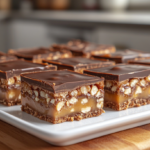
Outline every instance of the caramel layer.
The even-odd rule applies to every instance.
[[[45,106],[39,105],[41,104],[37,102],[27,96],[22,95],[22,105],[24,106],[28,106],[40,113],[44,115],[47,115],[51,117],[56,119],[57,118],[63,117],[66,116],[73,116],[78,113],[86,113],[90,111],[99,109],[101,108],[97,108],[97,103],[96,98],[92,97],[87,98],[87,97],[84,96],[78,99],[78,101],[76,103],[69,106],[66,106],[66,105],[59,111],[57,110],[57,106],[56,106],[52,104],[49,108],[43,107]],[[86,97],[88,101],[87,102],[83,104],[83,101],[86,102],[82,99],[85,99]],[[103,107],[103,103],[102,105],[101,109]]]
[[[142,93],[138,94],[135,93],[135,92],[130,96],[125,95],[127,96],[120,95],[122,94],[112,93],[105,91],[104,101],[105,101],[109,102],[107,101],[113,102],[117,104],[122,104],[130,99],[136,98],[141,99],[147,99],[149,97],[150,93],[150,86],[149,86],[144,89],[142,89]]]
[[[15,101],[19,99],[21,100],[20,93],[21,95],[21,88],[15,89],[17,88],[10,88],[12,89],[8,89],[4,90],[0,89],[0,100],[3,100],[8,102],[11,101]]]

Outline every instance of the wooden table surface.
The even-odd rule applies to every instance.
[[[142,149],[150,150],[150,124],[142,126],[116,133],[101,137],[95,139],[80,143],[68,146],[62,147],[60,147],[54,146],[48,143],[17,128],[2,121],[0,121],[0,150],[60,150],[58,149],[65,150],[144,150]]]

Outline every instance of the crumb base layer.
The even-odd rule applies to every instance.
[[[2,104],[6,106],[12,106],[17,105],[21,105],[21,100],[19,101],[10,101],[0,100],[0,104]]]
[[[100,109],[92,111],[89,112],[84,114],[85,113],[78,113],[73,116],[68,116],[62,117],[58,119],[55,119],[47,115],[42,114],[38,112],[30,107],[26,105],[22,105],[21,109],[23,109],[21,110],[36,117],[42,120],[44,120],[51,123],[56,124],[68,121],[72,121],[76,120],[78,121],[84,119],[98,116],[105,112],[103,109]]]
[[[118,110],[125,110],[129,108],[135,107],[139,107],[145,105],[150,104],[150,98],[144,99],[134,98],[132,99],[127,101],[121,104],[116,104],[118,103],[108,101],[104,101],[104,107],[112,108],[112,109],[120,111]]]

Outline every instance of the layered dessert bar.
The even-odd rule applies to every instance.
[[[115,62],[111,61],[98,60],[85,58],[81,57],[72,57],[74,58],[70,58],[55,60],[43,60],[44,64],[45,63],[53,64],[57,66],[58,70],[66,69],[75,71],[76,72],[83,73],[83,70],[87,69],[91,69],[100,67],[104,67],[111,66],[115,65]]]
[[[22,110],[38,118],[55,124],[67,121],[79,120],[91,117],[100,116],[103,112],[103,105],[104,89],[103,91],[104,83],[104,79],[97,77],[82,74],[71,71],[65,70],[61,70],[57,71],[47,71],[30,73],[26,73],[21,75],[21,83],[22,87],[21,91],[22,95]]]
[[[9,55],[3,55],[1,56],[0,54],[0,64],[2,62],[13,61],[19,59],[17,57]]]
[[[72,53],[64,50],[56,52],[57,51],[50,51],[50,49],[48,48],[46,48],[42,47],[44,48],[39,48],[27,49],[11,50],[13,49],[9,50],[9,52],[7,53],[17,56],[18,58],[22,58],[26,60],[31,61],[35,63],[41,63],[43,59],[54,60],[61,58],[67,58],[72,57]]]
[[[93,58],[100,59],[105,59],[109,60],[114,61],[117,63],[126,63],[130,60],[133,60],[139,58],[139,53],[132,53],[128,51],[117,51],[117,52],[109,54],[100,54],[102,55],[96,54],[97,55],[93,54],[92,56]]]
[[[71,40],[73,41],[69,41],[67,44],[57,45],[58,44],[53,45],[53,48],[57,50],[66,49],[70,51],[71,51],[74,56],[82,56],[88,58],[92,55],[90,54],[103,54],[114,53],[116,50],[115,46],[109,45],[101,45],[88,42],[86,42],[79,40]]]
[[[17,60],[17,57],[9,55],[6,54],[0,51],[0,63],[3,62],[15,60]]]
[[[0,103],[2,103],[5,105],[9,106],[21,104],[21,84],[20,75],[21,73],[30,72],[46,70],[56,70],[56,66],[51,66],[53,65],[48,66],[40,64],[32,63],[21,60],[15,60],[17,61],[6,62],[0,63]]]
[[[140,59],[141,58],[150,58],[150,53],[141,51],[139,50],[132,49],[128,49],[125,51],[132,54],[133,53],[138,53]]]
[[[104,106],[107,107],[117,110],[124,110],[128,108],[134,107],[138,107],[142,105],[150,104],[150,68],[149,66],[139,65],[125,64],[121,64],[123,65],[117,65],[112,67],[100,68],[93,69],[83,71],[87,74],[94,75],[100,77],[104,77],[105,79],[105,87]]]
[[[150,59],[143,59],[139,60],[135,60],[127,62],[130,64],[136,64],[145,65],[149,65],[150,67]]]

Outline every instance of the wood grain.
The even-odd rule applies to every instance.
[[[111,150],[149,150],[150,148],[150,124],[135,128],[112,134],[98,138],[84,142],[68,146],[62,147],[60,147],[54,146],[46,142],[27,133],[21,130],[2,121],[0,121],[0,150],[61,150]]]

